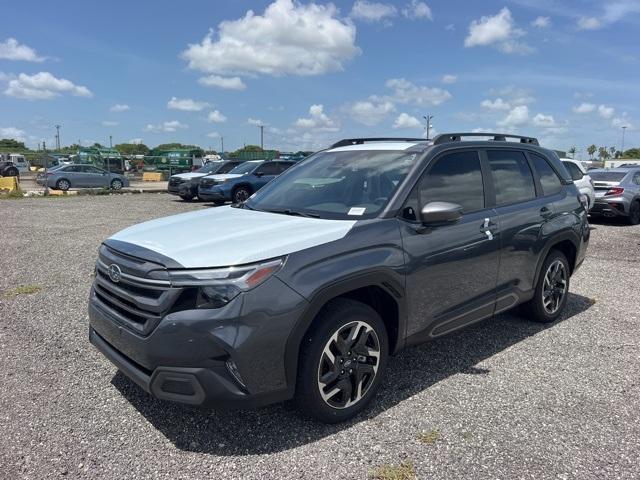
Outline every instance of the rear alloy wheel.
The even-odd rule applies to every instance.
[[[640,223],[640,201],[636,200],[631,203],[629,212],[629,216],[627,220],[630,225],[636,225]]]
[[[123,186],[123,182],[119,179],[113,179],[111,183],[111,189],[115,191],[117,191],[121,190]]]
[[[530,319],[543,323],[552,323],[560,316],[566,304],[569,290],[570,276],[570,270],[568,262],[565,255],[561,252],[557,250],[552,250],[543,264],[533,298],[523,306]]]
[[[234,203],[241,203],[247,200],[251,195],[251,194],[250,190],[246,187],[239,187],[234,191],[233,195],[233,199]]]
[[[385,368],[388,355],[388,340],[385,326],[377,312],[367,305],[350,299],[336,299],[329,303],[321,312],[314,322],[314,326],[303,342],[296,391],[296,398],[300,409],[310,416],[327,423],[341,422],[354,416],[365,408],[377,391]]]
[[[70,182],[68,180],[64,179],[61,179],[56,182],[56,189],[60,190],[65,191],[69,190],[70,186]]]

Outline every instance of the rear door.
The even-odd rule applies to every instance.
[[[500,244],[495,211],[490,206],[490,196],[483,177],[487,174],[477,150],[462,149],[451,153],[446,153],[432,161],[416,185],[403,210],[400,225],[406,257],[406,288],[408,299],[409,321],[407,332],[412,344],[445,334],[492,315],[494,311]],[[426,227],[419,221],[419,212],[424,205],[434,201],[445,201],[460,204],[463,208],[463,217],[454,224]]]
[[[554,216],[554,201],[558,200],[558,191],[562,190],[559,178],[555,177],[558,184],[556,190],[552,187],[553,179],[548,177],[549,171],[540,172],[545,177],[544,184],[549,183],[549,194],[545,195],[540,181],[535,177],[532,164],[523,150],[498,149],[483,152],[487,159],[495,194],[495,208],[500,226],[501,240],[500,266],[497,279],[498,293],[496,312],[506,310],[533,289],[537,262],[545,244],[545,226]],[[540,157],[543,163],[553,172],[546,161]]]

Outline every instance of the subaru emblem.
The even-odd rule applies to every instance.
[[[122,273],[121,270],[119,266],[115,264],[111,264],[108,268],[108,274],[110,279],[115,283],[121,282],[120,281],[122,277]]]

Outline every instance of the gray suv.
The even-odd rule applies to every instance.
[[[583,261],[590,234],[583,199],[556,154],[539,146],[535,138],[490,134],[492,141],[477,141],[478,134],[445,134],[433,139],[348,139],[303,160],[241,204],[193,212],[150,221],[126,229],[106,240],[100,248],[89,304],[90,341],[128,377],[156,398],[198,405],[235,408],[252,407],[295,398],[303,411],[324,422],[339,422],[354,416],[370,402],[381,383],[389,357],[408,346],[427,342],[520,305],[534,321],[555,322],[567,302],[570,277]]]

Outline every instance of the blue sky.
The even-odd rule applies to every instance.
[[[258,122],[265,125],[265,148],[318,149],[337,139],[352,136],[421,136],[424,132],[423,115],[434,115],[433,127],[437,132],[482,130],[514,132],[538,136],[547,147],[566,149],[575,144],[583,155],[589,143],[621,147],[621,127],[626,125],[625,147],[640,145],[640,0],[575,1],[528,0],[498,1],[426,0],[310,2],[286,0],[252,1],[113,1],[91,9],[81,1],[43,2],[24,0],[4,9],[0,42],[0,137],[16,137],[35,147],[42,140],[53,146],[56,123],[61,125],[61,143],[106,143],[113,134],[114,144],[138,139],[150,146],[174,140],[218,149],[223,135],[226,150],[259,141]]]

